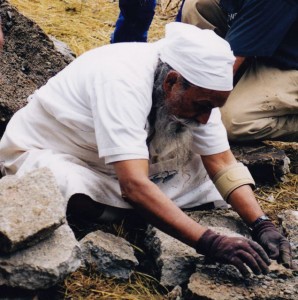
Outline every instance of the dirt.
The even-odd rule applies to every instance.
[[[0,75],[0,135],[2,135],[6,125],[10,118],[15,112],[26,104],[27,97],[37,88],[44,84],[49,78],[53,76],[68,64],[67,58],[55,50],[54,44],[50,39],[40,28],[37,24],[23,16],[6,1],[0,0],[0,13],[2,20],[2,26],[5,37],[5,43],[4,48],[1,54]]]

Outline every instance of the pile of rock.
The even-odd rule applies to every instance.
[[[68,274],[76,270],[81,265],[81,253],[79,244],[76,240],[72,231],[65,223],[65,202],[56,184],[53,176],[48,169],[43,168],[28,174],[20,179],[15,176],[6,176],[0,180],[0,249],[1,253],[0,260],[0,285],[4,285],[34,290],[34,289],[47,288],[57,283]]]
[[[139,263],[129,242],[122,238],[99,230],[90,233],[77,242],[73,232],[66,221],[66,202],[61,195],[52,173],[46,168],[40,168],[19,178],[15,176],[4,176],[0,181],[0,286],[30,290],[37,290],[46,289],[59,283],[68,275],[80,267],[92,266],[93,271],[108,277],[128,280],[137,267]],[[150,261],[151,272],[157,274],[161,284],[169,288],[176,287],[169,295],[175,295],[174,299],[208,299],[214,300],[243,299],[253,300],[260,299],[297,299],[298,293],[296,288],[298,283],[297,271],[288,269],[273,263],[270,274],[257,276],[253,275],[247,279],[243,279],[238,271],[232,266],[214,265],[206,264],[203,257],[197,254],[194,249],[182,243],[153,227],[149,225],[146,230],[143,243],[137,247],[142,247],[147,255],[145,259]],[[191,218],[219,233],[233,236],[238,235],[250,238],[249,230],[236,213],[229,210],[214,210],[188,213]],[[281,228],[285,231],[291,242],[293,249],[293,256],[297,263],[298,255],[298,211],[286,211],[280,218]]]

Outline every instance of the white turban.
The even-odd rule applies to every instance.
[[[177,22],[166,24],[166,34],[160,50],[160,59],[171,66],[175,70],[180,73],[183,77],[194,85],[213,90],[224,91],[230,91],[233,87],[233,66],[235,59],[228,42],[218,36],[211,30],[203,30],[193,25]]]

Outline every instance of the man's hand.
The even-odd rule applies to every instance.
[[[254,273],[258,275],[262,273],[267,274],[269,270],[268,267],[270,261],[266,253],[261,246],[254,242],[244,238],[232,237],[216,234],[212,230],[208,229],[201,237],[198,242],[196,248],[197,252],[204,255],[210,261],[234,265],[244,277],[249,277],[250,273],[245,265],[247,265]]]
[[[255,226],[252,232],[252,236],[254,240],[260,244],[265,250],[270,258],[275,260],[279,263],[282,263],[285,267],[292,268],[292,262],[291,247],[289,241],[282,235],[278,231],[272,222],[268,221],[264,221]]]

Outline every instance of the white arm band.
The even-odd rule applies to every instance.
[[[225,168],[220,171],[214,176],[213,181],[220,194],[226,202],[228,198],[232,191],[233,191],[239,187],[246,184],[254,186],[255,184],[254,180],[251,175],[247,167],[246,167],[241,163],[236,163]]]

